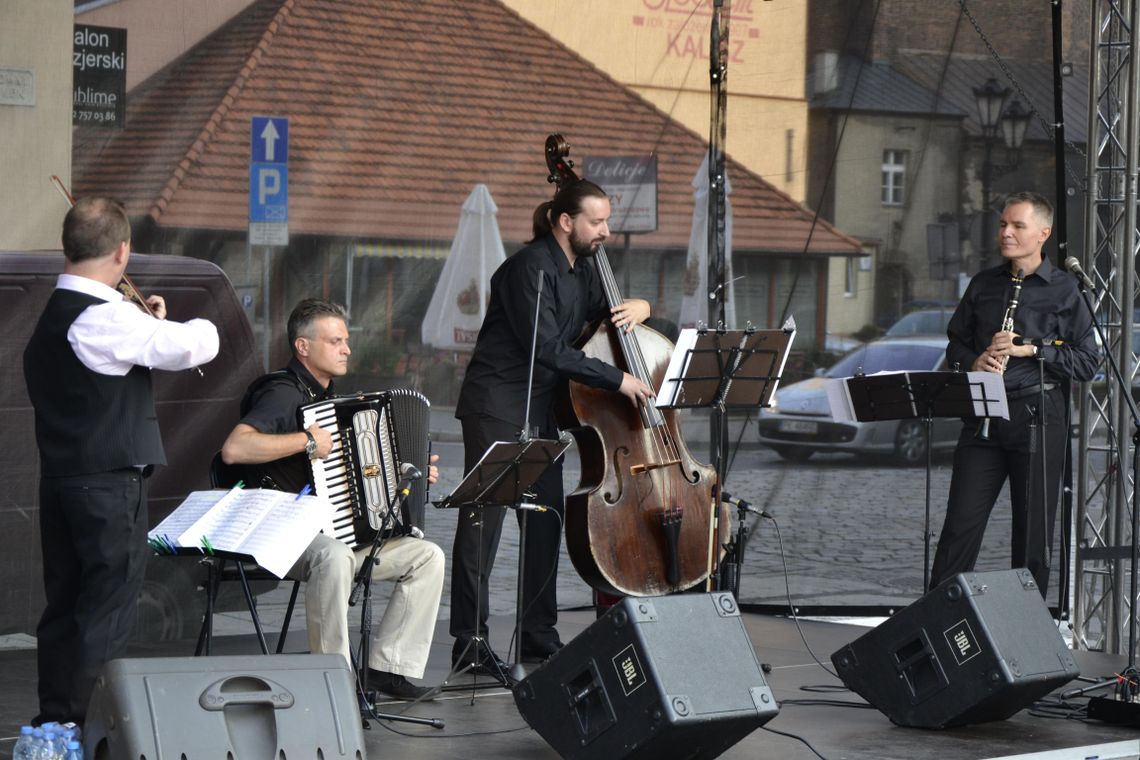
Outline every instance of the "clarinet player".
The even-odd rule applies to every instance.
[[[1044,597],[1047,591],[1059,484],[1066,459],[1069,383],[1091,380],[1100,359],[1089,313],[1082,301],[1075,278],[1043,257],[1043,246],[1052,231],[1053,207],[1047,199],[1034,192],[1020,192],[1007,197],[1001,217],[998,240],[1002,263],[974,275],[949,324],[947,356],[949,366],[1003,374],[1010,419],[992,419],[985,434],[980,434],[981,420],[966,419],[955,452],[947,509],[932,568],[931,587],[975,566],[988,520],[1003,484],[1008,480],[1012,507],[1011,568],[1028,567]],[[1041,453],[1031,453],[1031,430],[1044,387],[1046,494],[1041,494]],[[1009,307],[1017,273],[1023,277],[1015,309]],[[1013,329],[1003,329],[1003,320],[1011,315]],[[1043,365],[1045,379],[1042,383],[1038,361]]]

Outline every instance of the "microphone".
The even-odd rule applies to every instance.
[[[753,507],[750,502],[740,499],[732,497],[728,492],[722,490],[721,495],[722,502],[729,504],[743,510],[751,512],[760,516],[772,519],[772,515],[762,508]]]
[[[1095,285],[1092,279],[1085,273],[1078,260],[1075,256],[1070,256],[1064,260],[1064,266],[1070,272],[1076,275],[1083,286],[1088,290],[1095,290]]]
[[[1056,347],[1065,345],[1065,341],[1058,339],[1050,340],[1039,338],[1025,338],[1021,336],[1015,336],[1012,341],[1014,345],[1031,345],[1040,348],[1051,346]]]
[[[527,502],[521,502],[512,506],[520,511],[532,511],[542,513],[549,511],[548,507],[543,506]]]
[[[422,478],[423,474],[415,465],[409,462],[405,462],[400,465],[399,472],[401,478],[396,490],[401,495],[406,497],[410,492],[410,486],[413,482]]]

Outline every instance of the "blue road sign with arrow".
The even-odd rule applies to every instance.
[[[251,151],[249,205],[249,222],[288,222],[288,143],[289,123],[287,118],[256,116],[251,118]]]

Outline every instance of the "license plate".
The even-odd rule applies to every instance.
[[[789,420],[781,420],[779,423],[779,430],[786,433],[809,434],[814,434],[818,432],[818,423],[811,421]]]

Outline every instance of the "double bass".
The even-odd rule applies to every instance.
[[[574,436],[581,458],[582,479],[577,489],[567,496],[565,526],[568,554],[581,577],[594,588],[609,593],[637,596],[658,595],[688,589],[710,578],[729,524],[727,507],[720,505],[717,469],[696,461],[686,449],[675,410],[660,410],[650,401],[636,407],[624,396],[570,381],[556,407],[559,425]],[[628,332],[603,320],[577,345],[586,355],[617,366],[653,388],[659,387],[673,351],[673,344],[653,329],[637,324]],[[549,180],[560,187],[579,180],[568,157],[570,148],[561,135],[550,135],[545,143]],[[592,258],[610,309],[624,302],[603,246]]]

